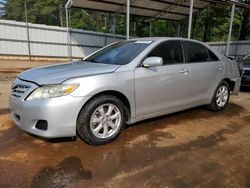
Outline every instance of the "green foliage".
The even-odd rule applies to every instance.
[[[25,0],[27,1],[19,0],[0,0],[0,17],[7,19],[19,21],[25,21],[24,8],[24,2],[27,2],[27,7],[28,21],[34,23],[62,26],[66,26],[65,17],[65,10],[64,6],[67,0]],[[211,6],[204,10],[193,15],[192,38],[204,41],[226,41],[228,33],[230,14],[230,6],[217,6]],[[124,14],[117,14],[97,11],[72,8],[70,12],[70,26],[73,28],[113,33],[115,28],[115,33],[125,35],[125,29],[126,19]],[[176,22],[154,18],[149,18],[131,15],[130,35],[134,37],[146,37],[150,35],[150,19],[151,21],[151,36],[177,36],[177,31],[178,23]],[[232,39],[235,40],[242,39],[240,40],[250,39],[250,10],[237,8],[233,28]],[[187,37],[187,29],[188,17],[180,22],[180,33],[182,37]],[[250,4],[250,0],[239,0],[242,2]]]
[[[24,8],[24,4],[26,1],[27,7],[28,21],[34,23],[46,24],[51,25],[60,25],[60,7],[64,7],[66,0],[25,0],[27,1],[19,0],[7,0],[3,8],[4,14],[2,17],[8,19],[19,21],[25,21]]]
[[[229,21],[230,11],[227,7],[223,6],[212,6],[202,11],[197,13],[194,17],[193,32],[193,37],[199,40],[204,41],[225,41],[227,37],[227,33],[229,25]]]

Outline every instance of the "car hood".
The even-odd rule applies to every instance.
[[[66,80],[71,78],[80,77],[98,74],[110,73],[115,71],[121,65],[113,65],[103,64],[88,62],[78,61],[74,61],[76,62],[72,62],[47,66],[30,69],[19,74],[18,78],[28,81],[34,82],[38,84],[38,85],[51,84],[57,84],[61,83]]]

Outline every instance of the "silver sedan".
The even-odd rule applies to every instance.
[[[222,111],[227,105],[231,94],[238,94],[240,83],[240,75],[236,64],[207,45],[198,41],[176,38],[142,38],[118,42],[101,49],[80,61],[31,69],[18,75],[13,84],[10,99],[10,106],[12,119],[20,128],[30,133],[43,137],[51,138],[76,136],[77,132],[83,140],[90,144],[97,145],[109,143],[115,139],[124,128],[125,124],[131,124],[142,120],[199,106],[206,105],[213,111]]]

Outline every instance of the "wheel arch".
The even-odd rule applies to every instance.
[[[85,103],[82,107],[79,113],[80,113],[82,109],[83,109],[86,104],[87,104],[92,100],[97,97],[101,95],[111,95],[116,97],[120,99],[124,105],[125,106],[125,110],[124,108],[126,115],[126,121],[129,121],[131,117],[131,105],[127,97],[122,93],[118,91],[112,90],[106,90],[95,94],[85,102]]]
[[[223,82],[224,81],[228,83],[230,91],[233,91],[235,86],[235,81],[230,80],[229,78],[226,78],[221,81]]]

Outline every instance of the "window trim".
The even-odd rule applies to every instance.
[[[209,62],[216,62],[220,61],[220,59],[212,50],[207,47],[206,47],[208,52],[209,60]],[[214,55],[218,60],[216,60],[212,61],[210,57],[210,53],[209,52],[213,53]]]
[[[145,59],[146,59],[149,54],[150,53],[156,48],[160,45],[164,43],[165,42],[175,41],[179,41],[181,45],[182,54],[183,58],[183,63],[178,63],[168,64],[164,64],[160,66],[157,67],[160,67],[173,65],[186,64],[185,55],[183,50],[184,50],[182,45],[182,41],[179,39],[169,39],[171,40],[166,40],[162,41],[155,46],[148,52],[147,53],[141,60],[136,67],[136,68],[143,67],[142,64]]]

